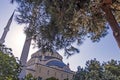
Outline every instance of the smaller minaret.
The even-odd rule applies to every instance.
[[[4,27],[4,31],[2,36],[0,40],[0,44],[3,44],[5,42],[5,38],[9,30],[10,26],[11,25],[14,14],[15,11],[14,11],[7,24],[5,28]]]

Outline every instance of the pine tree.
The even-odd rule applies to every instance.
[[[18,9],[18,10],[21,14],[17,17],[17,21],[20,23],[26,23],[24,24],[32,23],[29,25],[33,26],[31,28],[29,27],[26,28],[26,32],[31,34],[37,35],[37,38],[36,35],[34,39],[37,43],[39,48],[43,50],[43,51],[47,50],[52,51],[60,49],[64,49],[65,50],[65,54],[70,55],[74,54],[75,52],[79,52],[79,50],[75,48],[72,44],[72,43],[76,42],[80,45],[84,41],[86,37],[91,39],[93,42],[97,42],[100,41],[101,38],[106,36],[108,33],[108,27],[109,29],[107,22],[109,23],[112,30],[115,38],[118,44],[119,47],[120,45],[120,29],[118,24],[120,21],[120,5],[119,7],[120,3],[119,0],[68,0],[70,1],[66,0],[11,0],[13,3],[13,1],[17,1],[19,3],[24,2],[22,3],[27,2],[27,4],[21,4]],[[34,16],[30,14],[35,10],[31,11],[33,9],[33,5],[38,5],[39,7],[42,2],[44,7],[42,11],[45,15],[35,11]],[[41,15],[41,16],[35,18],[35,15]],[[42,15],[43,20],[39,19]],[[30,8],[25,8],[23,7],[27,7],[30,6]],[[41,25],[41,20],[43,24],[44,23],[46,23]],[[34,23],[36,24],[32,25],[30,25]],[[39,29],[37,28],[39,25]],[[38,7],[34,8],[37,9],[37,8]],[[47,16],[47,17],[45,16],[46,14]],[[39,32],[39,36],[38,34]]]
[[[119,80],[120,78],[120,65],[119,61],[113,60],[107,62],[101,63],[95,59],[91,60],[90,60],[86,62],[86,64],[85,68],[79,68],[75,75],[74,80]]]
[[[120,47],[120,28],[118,24],[120,21],[120,4],[119,0],[68,0],[70,1],[66,0],[46,0],[47,12],[51,14],[53,21],[55,21],[55,25],[59,27],[59,32],[63,34],[65,38],[67,38],[68,42],[71,39],[75,39],[72,41],[78,41],[78,43],[81,43],[84,39],[86,36],[92,40],[93,42],[98,41],[108,33],[108,29],[107,22],[109,23],[119,47]]]

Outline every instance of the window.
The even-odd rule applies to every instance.
[[[41,73],[41,68],[39,68],[39,73]]]
[[[55,71],[55,75],[56,77],[56,73]]]
[[[69,77],[68,73],[67,75],[67,79]]]
[[[47,75],[49,75],[49,69],[47,72]]]
[[[63,78],[63,74],[61,74],[61,78]]]

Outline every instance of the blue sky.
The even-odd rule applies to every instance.
[[[60,54],[64,57],[63,61],[70,64],[70,68],[75,71],[76,69],[77,71],[77,66],[81,66],[83,67],[85,66],[85,62],[88,60],[93,59],[95,58],[101,62],[111,60],[111,59],[120,60],[120,49],[119,49],[115,40],[113,36],[112,37],[112,33],[111,29],[109,29],[109,33],[104,39],[103,37],[99,43],[92,43],[89,39],[85,40],[85,42],[80,46],[75,46],[78,47],[80,49],[80,53],[78,54],[76,54],[72,56],[67,59],[63,56],[63,50],[59,51]],[[7,35],[6,39],[5,44],[8,47],[12,48],[13,52],[15,56],[20,58],[20,53],[21,55],[23,45],[25,40],[25,35],[23,31],[24,27],[24,25],[18,25],[16,21],[15,20],[14,18],[13,21],[11,25],[10,30]],[[12,14],[13,12],[16,7],[15,5],[10,4],[9,0],[1,0],[0,5],[0,38],[2,34],[5,26],[6,26],[8,20]],[[31,45],[31,47],[29,55],[29,59],[31,55],[31,54],[37,50],[38,49],[33,49]]]

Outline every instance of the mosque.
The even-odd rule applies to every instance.
[[[32,75],[38,78],[40,78],[40,80],[46,80],[47,78],[54,77],[59,80],[66,80],[64,79],[68,80],[72,80],[74,76],[75,72],[74,73],[71,69],[70,71],[69,64],[68,62],[67,66],[62,60],[63,59],[61,55],[56,52],[52,53],[48,52],[46,52],[43,54],[40,50],[31,55],[31,59],[27,62],[27,68],[26,70],[27,74],[31,73]]]
[[[53,53],[49,52],[42,53],[42,52],[43,51],[39,50],[31,55],[31,59],[27,61],[27,59],[28,55],[31,42],[31,41],[29,38],[28,40],[26,35],[25,45],[24,43],[23,49],[22,51],[20,60],[23,66],[22,70],[19,76],[20,80],[21,79],[24,77],[26,76],[24,75],[31,74],[35,77],[40,79],[37,80],[46,80],[48,78],[53,77],[59,80],[72,80],[74,76],[75,72],[70,69],[69,66],[69,62],[67,65],[62,61],[63,57],[58,53],[55,50]],[[10,26],[12,22],[12,17],[13,19],[14,13],[16,11],[14,11],[7,24],[5,28],[4,27],[4,31],[2,37],[0,39],[0,44],[3,44],[5,42],[5,38],[9,30]]]

